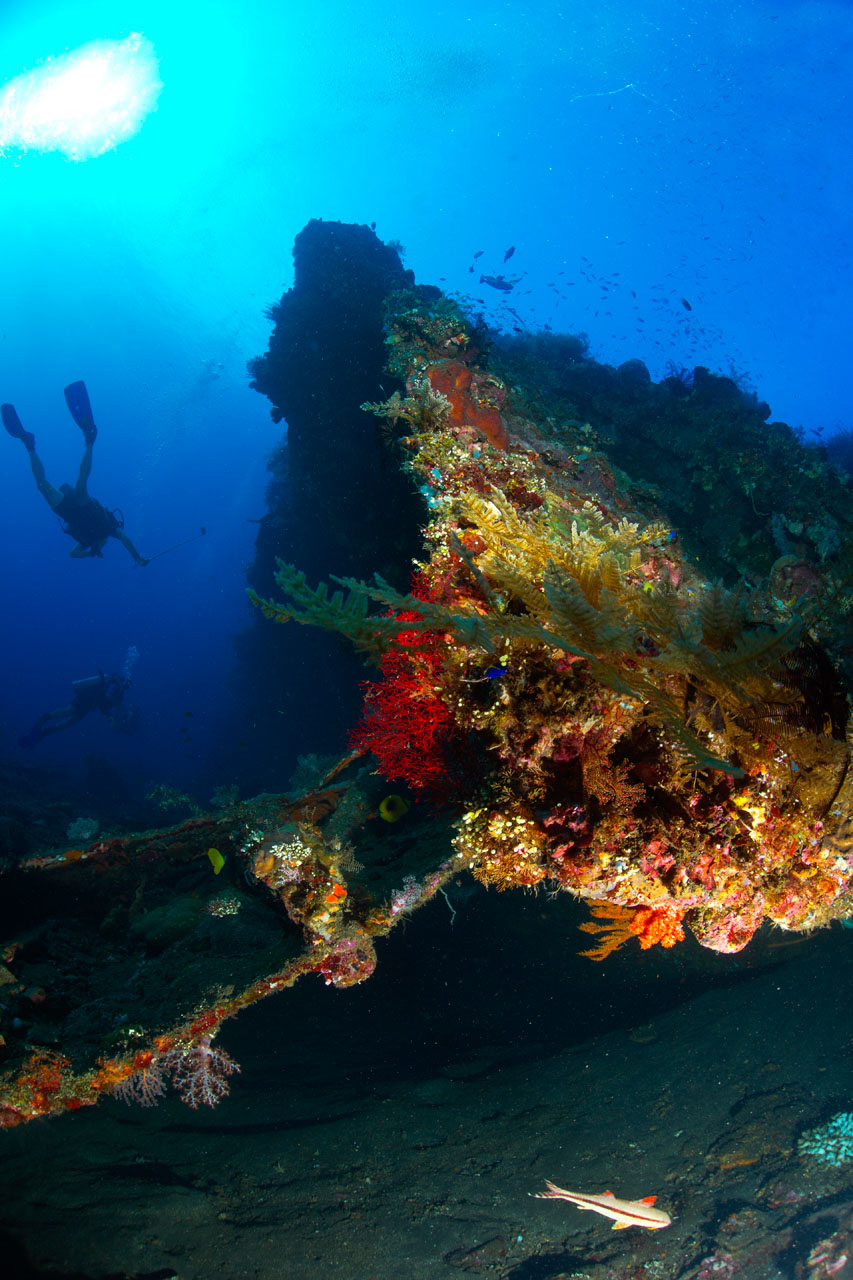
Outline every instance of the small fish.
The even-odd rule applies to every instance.
[[[481,251],[476,251],[473,255],[473,256],[475,260],[477,259],[483,255],[484,251],[480,250]]]
[[[379,814],[385,821],[393,823],[404,817],[411,807],[411,803],[404,797],[393,794],[385,797],[379,805]]]
[[[535,1198],[551,1198],[568,1200],[582,1210],[592,1210],[614,1220],[614,1230],[637,1226],[652,1229],[661,1229],[671,1225],[671,1218],[666,1212],[653,1207],[657,1197],[651,1196],[635,1201],[618,1200],[610,1191],[599,1194],[587,1195],[565,1191],[546,1179],[548,1191],[543,1193],[529,1193]]]
[[[682,305],[688,312],[693,310],[691,303],[687,299],[682,297],[681,300]]]
[[[485,673],[479,676],[471,677],[463,676],[459,678],[466,683],[478,683],[501,678],[508,673],[508,668],[501,666],[494,666],[486,669]]]
[[[513,245],[508,248],[505,252],[503,260],[505,264],[513,255],[515,251],[515,246]]]
[[[484,283],[498,290],[505,291],[512,291],[514,284],[508,281],[502,276],[497,276],[481,275],[480,279],[480,283]]]
[[[212,847],[207,850],[207,856],[212,866],[215,875],[219,875],[225,864],[225,858],[218,849]]]

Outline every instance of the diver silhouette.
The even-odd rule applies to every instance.
[[[72,727],[90,713],[97,711],[108,718],[113,729],[125,731],[125,718],[122,703],[126,690],[131,686],[131,680],[123,675],[115,673],[108,676],[101,672],[96,676],[72,682],[72,699],[68,706],[42,714],[29,732],[19,738],[19,746],[33,748],[45,737]]]
[[[38,489],[54,512],[64,521],[63,531],[72,537],[76,544],[69,554],[74,558],[100,556],[108,538],[113,537],[122,544],[140,568],[148,563],[138,552],[123,530],[123,518],[120,512],[110,511],[88,494],[87,485],[92,466],[92,451],[97,433],[85,384],[78,380],[64,389],[66,402],[73,419],[84,433],[85,447],[75,487],[64,483],[57,489],[48,482],[43,463],[36,453],[34,435],[23,428],[14,406],[7,404],[0,405],[0,414],[4,426],[9,435],[22,441],[28,453],[31,467]]]

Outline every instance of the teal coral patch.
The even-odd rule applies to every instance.
[[[853,1113],[839,1113],[824,1126],[805,1132],[798,1141],[798,1151],[801,1156],[808,1156],[822,1163],[838,1167],[853,1161]]]

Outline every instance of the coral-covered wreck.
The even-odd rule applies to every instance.
[[[371,722],[381,710],[399,734],[398,702],[409,702],[413,720],[434,723],[437,706],[453,721],[453,737],[404,729],[410,760],[397,774],[417,788],[453,745],[448,782],[465,797],[454,843],[457,857],[479,880],[502,889],[546,884],[606,906],[643,945],[676,943],[686,925],[705,947],[728,953],[743,948],[764,918],[788,929],[809,929],[850,911],[848,707],[841,680],[814,630],[829,628],[829,582],[818,598],[779,599],[768,582],[728,589],[687,559],[662,507],[637,503],[629,479],[590,443],[591,427],[555,419],[484,365],[485,335],[471,328],[455,305],[409,291],[388,300],[389,368],[406,387],[383,404],[366,405],[396,429],[405,466],[415,473],[429,508],[428,547],[413,594],[402,595],[383,584],[340,580],[345,594],[310,589],[297,569],[282,565],[278,575],[284,603],[262,602],[267,615],[339,629],[367,652],[396,655],[385,675],[386,695],[370,691],[363,739],[369,746],[384,727]],[[477,784],[459,780],[460,758]]]
[[[688,931],[714,952],[738,952],[766,919],[787,930],[810,930],[853,912],[853,836],[845,680],[853,558],[849,481],[781,424],[765,425],[766,407],[708,374],[668,387],[590,362],[577,340],[542,336],[502,342],[440,292],[397,281],[385,299],[383,329],[390,397],[361,406],[381,422],[383,446],[421,493],[424,547],[408,592],[379,579],[310,584],[300,566],[281,563],[274,597],[251,593],[263,625],[300,623],[341,633],[379,665],[343,763],[301,795],[267,796],[176,828],[31,860],[10,885],[28,905],[4,952],[6,1007],[27,982],[27,950],[35,936],[74,966],[51,1043],[35,1046],[10,1034],[0,1112],[6,1124],[94,1101],[123,1086],[143,1095],[160,1063],[185,1082],[193,1062],[216,1064],[210,1041],[224,1019],[312,971],[340,988],[368,978],[376,962],[375,941],[462,872],[489,886],[569,892],[591,904],[595,960],[636,936],[642,947],[677,945]],[[414,802],[422,834],[394,859],[374,856],[378,772]],[[766,435],[768,447],[747,466],[715,458],[728,487],[708,488],[697,468],[700,422],[707,451],[738,447]],[[631,422],[652,437],[657,412],[665,442],[647,450],[648,475],[626,475],[618,437]],[[55,902],[76,884],[87,904],[51,944],[32,903]],[[620,407],[592,422],[572,411],[595,386],[598,406],[617,387]],[[220,928],[237,930],[236,941],[200,965],[200,937]],[[675,526],[657,478],[682,466]],[[209,846],[224,855],[230,891],[210,884]],[[86,935],[115,952],[112,974],[86,952]],[[128,931],[148,947],[145,958],[121,951]],[[182,897],[192,898],[185,925],[167,924]]]

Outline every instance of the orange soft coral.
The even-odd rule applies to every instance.
[[[455,426],[472,426],[482,433],[491,444],[500,449],[507,449],[509,443],[507,433],[498,408],[505,396],[505,389],[495,380],[474,372],[463,362],[456,360],[438,361],[429,369],[428,377],[433,390],[444,395],[451,405],[450,422]]]
[[[683,912],[669,903],[655,907],[639,907],[630,925],[630,932],[639,938],[641,948],[646,949],[657,944],[670,949],[675,943],[683,940],[685,935],[682,926]]]
[[[579,954],[599,962],[633,937],[637,937],[643,950],[658,944],[668,949],[684,939],[682,924],[683,912],[670,904],[653,907],[628,908],[604,904],[597,904],[591,908],[595,919],[581,925],[580,929],[585,932],[599,935],[597,946]]]

